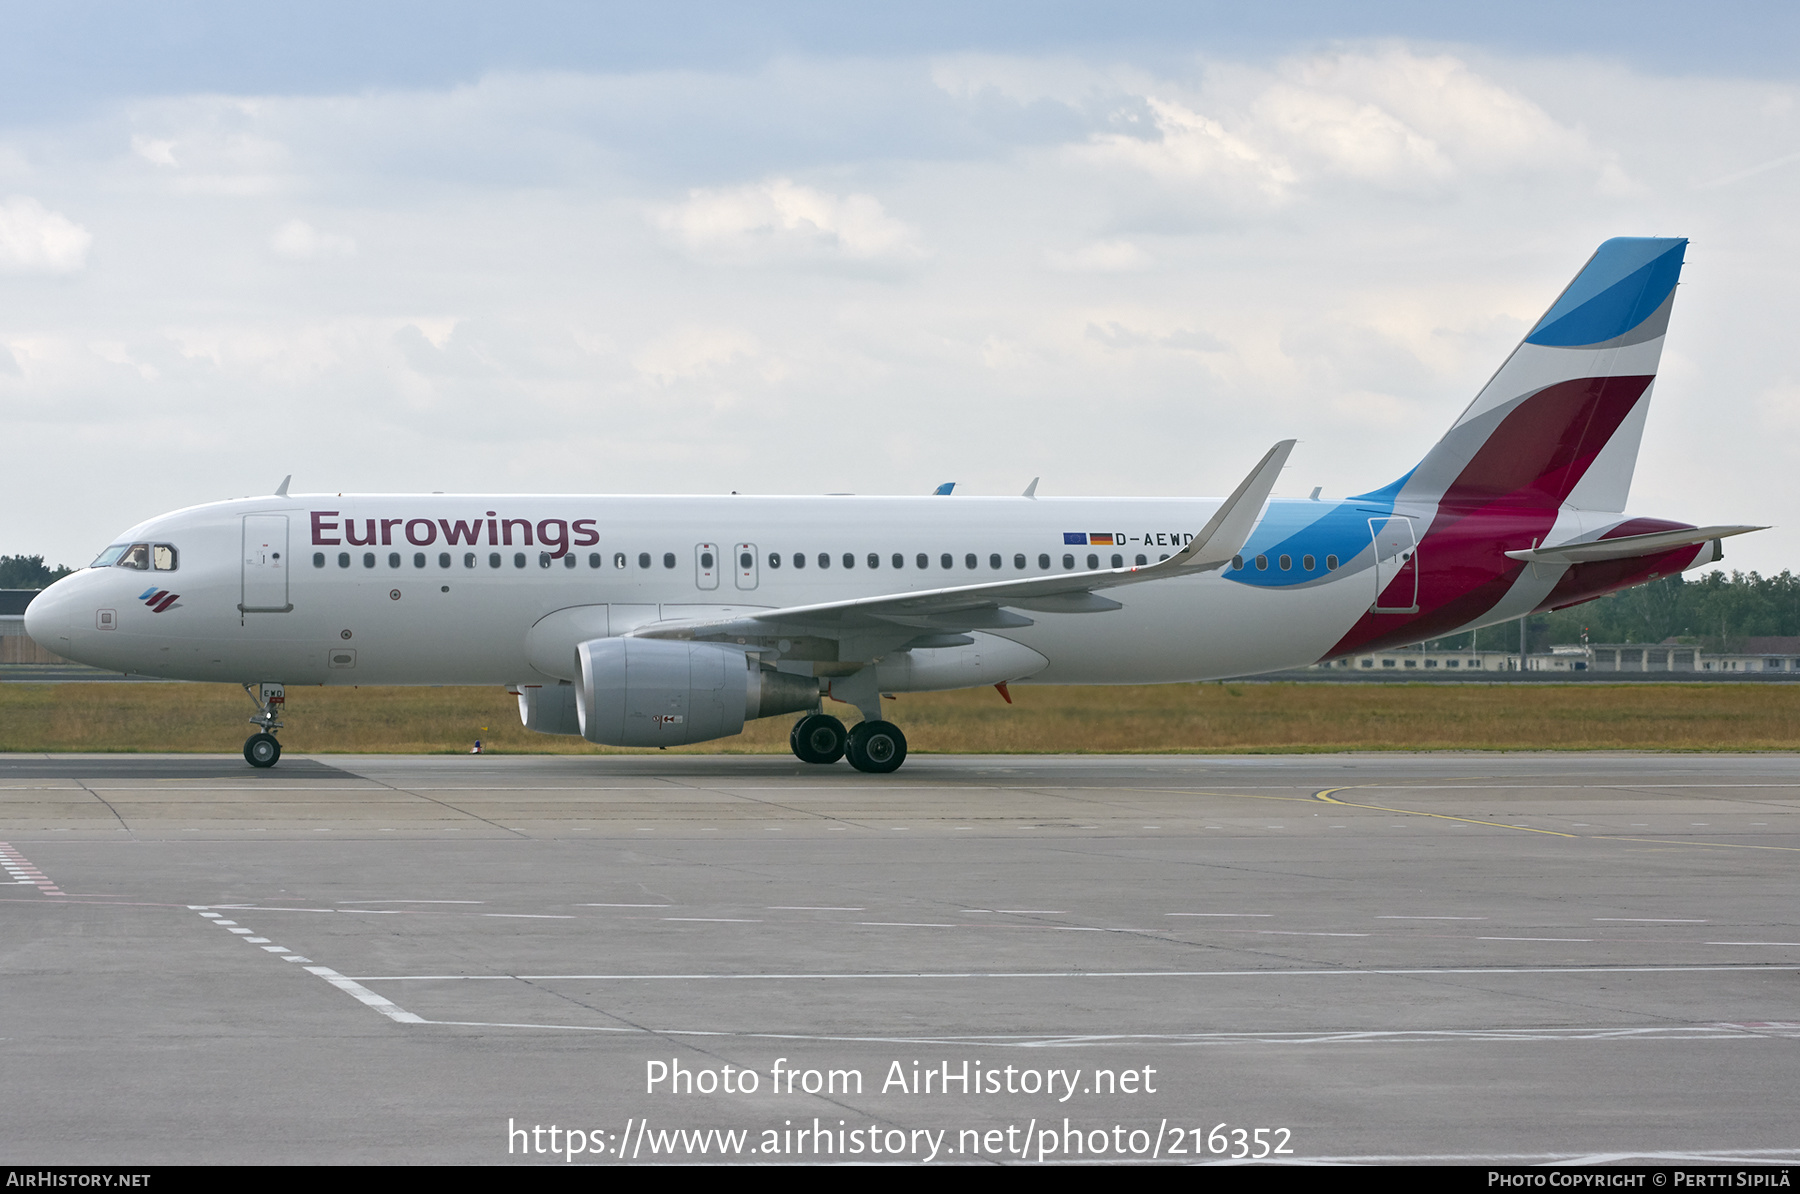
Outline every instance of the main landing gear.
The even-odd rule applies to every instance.
[[[813,713],[804,717],[794,725],[790,735],[790,744],[794,754],[805,763],[830,764],[846,757],[855,769],[868,773],[887,773],[896,770],[905,759],[907,751],[906,739],[898,727],[883,720],[863,721],[848,731],[837,718],[821,713]]]
[[[264,683],[254,688],[249,684],[242,685],[257,706],[258,712],[248,720],[262,728],[244,742],[243,755],[247,763],[256,768],[265,769],[274,766],[281,756],[281,746],[275,734],[283,725],[278,715],[285,702],[284,685]]]

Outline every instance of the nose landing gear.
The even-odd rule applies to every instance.
[[[281,749],[279,742],[273,734],[265,732],[259,732],[248,738],[244,744],[243,753],[245,759],[252,767],[263,768],[271,767],[279,760]]]
[[[251,723],[261,727],[260,731],[250,736],[244,744],[243,753],[246,762],[259,769],[271,768],[280,758],[282,748],[275,734],[283,725],[278,715],[285,702],[284,685],[263,683],[255,687],[247,683],[242,686],[256,704],[258,712],[249,719]]]

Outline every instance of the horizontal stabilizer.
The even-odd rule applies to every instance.
[[[1714,526],[1698,528],[1689,528],[1638,535],[1511,551],[1504,553],[1510,558],[1531,563],[1556,564],[1573,564],[1638,557],[1700,544],[1713,540],[1768,528],[1757,526]]]

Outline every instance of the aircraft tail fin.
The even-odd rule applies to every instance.
[[[1616,238],[1604,242],[1447,433],[1413,471],[1378,495],[1466,508],[1498,504],[1556,507],[1565,504],[1598,511],[1622,511],[1628,496],[1640,440],[1687,242],[1679,238]]]

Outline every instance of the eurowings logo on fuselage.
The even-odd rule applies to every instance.
[[[179,595],[153,587],[140,594],[138,599],[154,612],[159,614],[175,607]]]

